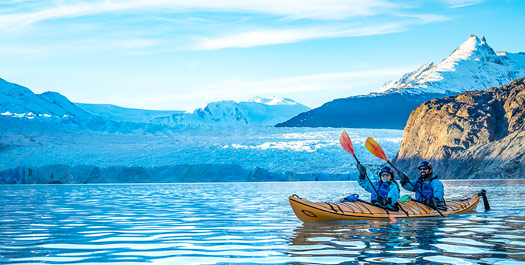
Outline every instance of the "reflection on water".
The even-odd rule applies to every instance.
[[[288,253],[295,255],[308,255],[325,256],[337,253],[339,257],[346,258],[365,263],[427,263],[431,262],[453,264],[471,264],[482,263],[491,264],[499,262],[525,260],[525,236],[521,235],[523,231],[524,217],[510,216],[488,217],[474,214],[465,217],[457,216],[444,218],[399,220],[396,224],[385,221],[369,221],[318,223],[306,223],[294,230],[294,234],[291,240],[292,246],[302,246]]]
[[[525,181],[445,181],[447,197],[465,197],[486,188],[493,211],[483,213],[481,205],[474,214],[436,218],[399,220],[393,224],[386,221],[357,221],[314,223],[303,223],[296,218],[287,201],[287,196],[295,193],[309,199],[322,201],[335,200],[349,193],[364,193],[355,182],[238,183],[100,185],[42,185],[0,186],[0,264],[238,264],[242,263],[279,264],[360,264],[383,263],[460,264],[525,264],[525,195]]]

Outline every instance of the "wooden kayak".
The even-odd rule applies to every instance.
[[[388,215],[384,209],[367,202],[359,200],[355,202],[312,202],[301,198],[296,195],[289,196],[289,202],[294,212],[299,219],[304,222],[332,221],[341,220],[366,220],[389,219]],[[417,218],[442,216],[430,206],[413,200],[404,202],[398,201],[400,207],[399,211],[389,211],[390,215],[396,218]],[[447,210],[440,211],[443,215],[460,214],[474,212],[482,195],[487,210],[488,203],[486,200],[485,190],[468,198],[460,200],[446,201]]]

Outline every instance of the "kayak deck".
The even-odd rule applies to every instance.
[[[297,195],[289,196],[289,202],[296,215],[301,221],[306,222],[345,220],[389,219],[389,216],[384,209],[364,201],[348,202],[313,202],[300,198]],[[415,218],[441,216],[438,212],[428,205],[415,201],[410,200],[405,202],[399,201],[399,211],[389,211],[390,215],[396,218]],[[478,194],[462,200],[446,201],[447,210],[440,212],[444,215],[468,213],[475,210],[480,198]]]

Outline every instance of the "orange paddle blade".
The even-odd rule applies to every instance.
[[[384,152],[380,146],[373,138],[369,137],[368,137],[365,143],[365,147],[374,155],[377,157],[386,161],[388,161],[388,160]]]
[[[344,129],[340,137],[340,143],[343,148],[348,152],[354,155],[354,149],[351,141],[349,136],[345,130]]]
[[[391,223],[396,223],[397,221],[397,219],[393,216],[389,214],[389,216],[388,214]]]

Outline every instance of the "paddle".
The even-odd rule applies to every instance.
[[[396,168],[387,158],[383,150],[379,144],[372,138],[368,137],[365,143],[365,147],[375,156],[385,161],[393,168],[397,171],[400,178],[403,178],[403,181],[409,183],[419,195],[423,198],[423,196],[419,190],[414,186],[406,176],[404,173],[400,174],[401,171]],[[444,216],[440,210],[438,209],[433,200],[430,201],[435,205],[432,205],[424,204],[429,206],[435,210],[443,217],[445,217]]]
[[[360,163],[355,155],[353,146],[350,138],[348,134],[344,129],[340,137],[340,143],[345,150],[351,154],[352,154],[356,161],[359,166]],[[380,204],[387,214],[392,223],[398,222],[397,221],[389,212],[385,207],[384,205],[380,203]],[[366,173],[365,176],[367,180],[368,180],[377,198],[379,199],[379,195],[370,179],[368,177]]]

